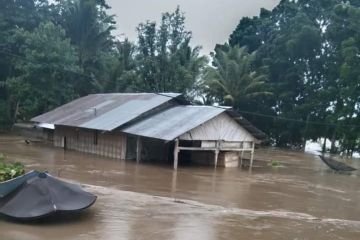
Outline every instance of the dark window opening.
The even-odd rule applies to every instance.
[[[195,140],[180,140],[179,142],[179,146],[186,147],[201,147],[201,141]]]

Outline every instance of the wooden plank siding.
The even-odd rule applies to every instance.
[[[126,153],[126,135],[119,132],[111,132],[101,133],[100,131],[77,128],[70,127],[56,126],[54,136],[54,146],[98,155],[108,157],[121,159],[125,159]]]
[[[251,163],[250,164],[250,170],[252,167],[252,162],[254,155],[254,150],[255,144],[258,140],[230,116],[225,112],[224,112],[180,136],[179,139],[184,142],[200,142],[200,146],[190,146],[182,145],[178,146],[177,151],[192,151],[191,155],[192,161],[201,164],[228,167],[236,167],[242,164],[242,157],[245,152],[250,154]],[[174,168],[177,169],[177,163],[174,162]]]
[[[191,140],[212,141],[216,141],[221,140],[229,142],[252,142],[256,140],[250,133],[241,126],[232,118],[226,113],[223,113],[219,115],[202,124],[179,137],[180,140]]]

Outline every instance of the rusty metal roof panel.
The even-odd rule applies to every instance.
[[[138,117],[144,113],[169,101],[181,95],[176,93],[163,93],[159,94],[151,93],[114,93],[112,94],[93,94],[75,100],[69,103],[59,107],[51,111],[36,117],[30,120],[35,122],[51,124],[86,128],[100,130],[110,131]]]
[[[157,114],[147,119],[141,121],[126,128],[121,130],[126,133],[147,137],[160,139],[170,141],[200,125],[213,118],[225,111],[226,109],[217,107],[207,106],[176,106],[163,112]]]

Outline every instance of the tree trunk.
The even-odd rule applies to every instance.
[[[356,144],[356,140],[353,140],[352,143],[350,153],[350,158],[354,157],[353,156],[353,154],[355,150]]]
[[[336,129],[334,129],[331,139],[331,146],[330,153],[335,154],[336,152],[336,148],[335,144],[336,140]]]
[[[322,149],[322,153],[325,153],[326,151],[326,143],[327,137],[324,137],[324,141]]]
[[[16,122],[19,109],[19,105],[20,103],[18,100],[16,103],[14,114],[13,116],[11,129],[11,131],[13,127]]]
[[[310,117],[310,114],[308,114],[306,120],[306,124],[303,138],[302,151],[305,152],[306,143],[307,139],[308,125]]]

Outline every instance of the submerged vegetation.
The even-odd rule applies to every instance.
[[[21,163],[15,162],[17,163],[6,163],[5,161],[5,157],[4,155],[0,153],[0,182],[6,181],[24,174],[25,172],[25,168],[23,164]]]
[[[92,93],[107,92],[181,92],[200,104],[215,104],[232,106],[267,134],[274,145],[289,147],[304,147],[305,140],[330,139],[332,143],[331,151],[351,155],[360,149],[360,6],[359,0],[282,0],[272,11],[262,9],[259,16],[242,18],[226,44],[217,44],[210,58],[200,55],[201,47],[191,45],[192,33],[185,28],[185,14],[178,8],[173,12],[163,13],[160,23],[146,21],[137,27],[138,38],[134,43],[113,33],[116,28],[114,16],[108,14],[109,7],[105,0],[18,0],[2,1],[0,12],[0,129],[19,121],[27,121],[33,117],[76,98]]]
[[[267,165],[273,168],[276,168],[283,167],[283,165],[281,165],[280,161],[276,160],[271,160]]]

